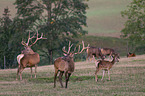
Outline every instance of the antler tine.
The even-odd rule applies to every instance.
[[[79,44],[79,48],[77,53],[74,54],[79,54],[83,52],[83,50],[89,48],[88,45],[86,48],[84,45],[84,41],[82,41],[83,47],[81,51],[80,50],[80,46]],[[79,51],[80,51],[80,52],[79,53]]]
[[[65,50],[65,45],[62,49],[65,53],[69,53]]]
[[[46,39],[48,38],[43,38],[43,34],[42,32],[40,39]]]
[[[37,30],[37,37],[34,43],[31,44],[30,47],[34,45],[39,39],[46,39],[48,38],[43,38],[43,33],[42,33],[40,38],[38,38],[38,34],[39,35]]]
[[[35,38],[35,36],[36,32],[31,38],[30,35],[30,31],[29,33],[28,40],[26,44],[27,44],[28,47],[28,45],[30,40],[34,38]]]
[[[73,45],[73,43],[72,45],[70,40],[69,43],[68,55],[70,52],[70,50]],[[71,46],[69,45],[71,44]]]
[[[22,39],[21,43],[22,45],[27,46],[27,45]]]
[[[70,50],[73,45],[73,43],[72,45],[70,40],[69,42],[69,44],[68,53],[65,49],[65,45],[62,49],[63,51],[68,54],[70,53]]]
[[[28,46],[27,43],[24,42],[22,38],[21,44],[27,47]]]

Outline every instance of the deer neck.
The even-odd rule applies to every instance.
[[[113,65],[115,62],[115,56],[111,62]]]
[[[29,48],[27,48],[21,52],[23,52],[23,54],[35,54],[35,53],[32,49],[28,47]]]
[[[72,58],[69,62],[68,60],[68,64],[69,66],[68,67],[69,71],[67,72],[71,73],[74,72],[75,67],[74,60]]]

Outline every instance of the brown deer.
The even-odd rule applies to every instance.
[[[101,48],[101,54],[105,56],[105,55],[109,55],[110,58],[114,53],[115,55],[115,53],[114,49],[108,48]]]
[[[54,65],[55,72],[54,77],[54,89],[56,86],[56,80],[58,72],[60,72],[59,77],[59,81],[61,85],[62,89],[63,87],[62,80],[63,72],[65,75],[65,81],[66,85],[65,83],[65,88],[67,88],[67,86],[69,79],[70,75],[74,72],[75,66],[74,62],[73,57],[75,54],[79,54],[83,52],[83,50],[87,48],[88,47],[84,47],[84,43],[82,40],[83,46],[83,47],[81,51],[80,52],[80,47],[79,45],[78,52],[74,53],[76,48],[75,48],[73,52],[70,52],[71,48],[73,45],[73,43],[71,46],[69,41],[69,47],[67,52],[65,49],[65,48],[64,46],[62,50],[67,54],[64,54],[64,57],[60,57],[56,59],[55,58]]]
[[[90,59],[89,60],[92,58],[94,59],[95,56],[97,59],[98,59],[100,56],[103,61],[104,57],[101,52],[101,48],[94,47],[90,47],[88,48],[87,49],[87,56],[86,60]]]
[[[40,57],[38,53],[34,52],[31,48],[31,46],[33,46],[38,40],[42,39],[46,39],[48,38],[43,38],[43,34],[40,35],[42,36],[38,38],[38,33],[37,31],[37,36],[35,42],[30,45],[28,45],[30,40],[36,37],[35,36],[34,34],[33,37],[30,37],[30,32],[29,35],[27,43],[26,43],[23,41],[20,43],[25,46],[24,48],[26,49],[22,51],[20,55],[17,56],[17,60],[19,65],[18,67],[16,81],[18,79],[18,75],[20,75],[20,80],[22,80],[22,72],[26,67],[30,67],[31,71],[31,79],[32,77],[32,67],[36,66],[35,67],[35,77],[36,79],[37,65],[40,61]]]
[[[105,71],[108,71],[108,76],[110,81],[110,73],[109,72],[112,67],[115,63],[115,62],[119,62],[118,58],[119,60],[118,54],[113,54],[113,59],[110,63],[110,61],[101,60],[95,61],[96,66],[96,70],[95,75],[96,83],[98,80],[97,73],[101,70],[103,70],[103,75],[101,81],[102,81],[104,77]]]
[[[130,53],[130,51],[127,55],[127,57],[136,57],[135,53]]]

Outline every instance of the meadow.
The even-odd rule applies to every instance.
[[[37,78],[30,78],[30,70],[31,69],[27,68],[23,71],[22,77],[23,75],[23,80],[21,81],[16,81],[16,75],[17,69],[12,69],[0,70],[0,95],[5,96],[144,96],[145,94],[145,65],[145,55],[138,55],[135,57],[131,58],[121,57],[118,63],[116,63],[113,67],[110,72],[111,76],[111,80],[109,82],[108,79],[107,72],[106,74],[103,81],[101,81],[102,75],[102,71],[100,71],[98,75],[99,79],[99,80],[96,84],[94,75],[95,69],[95,64],[93,61],[87,62],[89,61],[80,62],[76,62],[75,65],[75,71],[70,78],[67,89],[63,88],[61,88],[57,78],[56,88],[53,88],[53,81],[54,69],[53,65],[44,66],[38,67],[38,69]]]
[[[85,61],[79,62],[75,62],[75,71],[70,78],[67,89],[61,88],[57,78],[56,88],[53,88],[53,81],[54,69],[53,65],[39,66],[38,69],[37,78],[30,78],[30,68],[26,68],[23,72],[22,77],[23,75],[23,79],[21,82],[20,80],[16,81],[16,77],[17,69],[10,69],[0,70],[0,96],[145,96],[145,59],[145,55],[138,55],[132,58],[121,57],[119,62],[114,65],[110,72],[111,74],[111,81],[106,80],[108,79],[107,73],[105,76],[103,81],[101,81],[102,75],[102,71],[98,73],[99,80],[96,84],[94,75],[95,71],[95,64],[92,60],[91,62]],[[89,3],[89,9],[87,9],[87,20],[88,26],[86,29],[88,32],[88,36],[80,38],[85,40],[85,44],[91,43],[91,45],[95,45],[97,47],[107,47],[114,48],[118,53],[122,54],[126,54],[126,43],[119,38],[121,29],[124,27],[123,25],[125,21],[121,16],[120,12],[126,9],[128,4],[131,0],[89,0],[88,5]],[[4,8],[9,7],[12,16],[13,18],[16,12],[13,4],[15,0],[1,0],[0,7],[0,14],[2,14]],[[100,36],[106,36],[104,37],[98,37]]]

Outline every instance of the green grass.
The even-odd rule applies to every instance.
[[[112,32],[112,34],[116,33],[120,33],[120,32],[123,27],[125,20],[126,19],[122,18],[120,12],[128,8],[126,7],[130,2],[132,0],[108,0],[110,1],[106,0],[91,0],[88,2],[89,8],[87,11],[87,18],[88,28],[85,29],[88,30],[89,34],[92,35],[92,34],[95,35],[99,35],[106,34],[105,36],[108,36],[108,34],[105,33],[107,33],[111,34]],[[110,36],[112,37],[116,37],[120,35],[118,34],[115,36]],[[99,33],[101,34],[98,34]]]
[[[61,89],[59,82],[57,77],[57,79],[56,88],[53,88],[53,80],[54,70],[53,65],[38,67],[38,71],[37,78],[30,78],[30,69],[28,68],[25,69],[22,75],[24,80],[20,81],[16,81],[16,75],[17,69],[12,69],[0,70],[0,95],[5,96],[101,96],[144,96],[145,94],[145,75],[145,59],[145,55],[137,55],[137,57],[133,58],[131,58],[121,57],[120,62],[115,64],[111,70],[110,72],[111,74],[111,79],[112,80],[108,81],[108,77],[106,73],[103,81],[101,81],[102,76],[102,72],[101,70],[98,74],[99,80],[96,84],[94,75],[95,71],[95,66],[94,62],[76,62],[75,67],[75,71],[70,78],[70,80],[68,84],[68,89],[62,88]],[[63,83],[65,81],[63,76]]]

